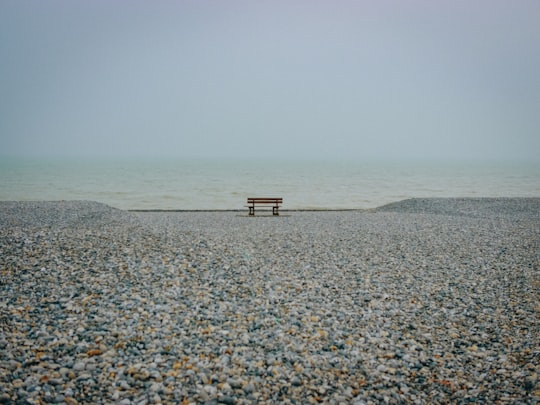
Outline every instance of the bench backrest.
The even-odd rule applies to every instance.
[[[247,203],[250,204],[282,204],[283,200],[283,198],[271,198],[265,197],[267,198],[247,198]]]

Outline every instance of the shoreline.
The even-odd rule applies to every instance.
[[[482,199],[409,199],[371,210],[289,212],[278,221],[266,215],[247,221],[235,211],[124,211],[99,203],[86,201],[42,202],[0,202],[0,402],[107,403],[227,403],[232,404],[311,403],[536,403],[540,400],[539,265],[540,198]]]
[[[442,205],[470,204],[487,205],[523,202],[536,202],[540,201],[540,196],[536,197],[526,196],[516,197],[415,197],[398,200],[374,207],[368,208],[351,207],[347,208],[334,208],[316,207],[294,208],[280,208],[280,212],[362,212],[395,211],[412,212],[411,209],[414,204],[420,205],[424,205],[424,209],[419,208],[419,212],[425,212],[427,205],[437,204]],[[130,209],[119,208],[99,201],[89,200],[0,200],[0,204],[50,204],[89,203],[98,204],[125,212],[142,213],[148,212],[165,213],[213,212],[217,213],[221,212],[225,213],[230,212],[246,212],[247,208],[228,208],[224,209],[216,208],[192,209],[178,208],[169,208],[165,209],[157,208],[128,208]],[[260,208],[260,212],[269,212],[268,208]]]
[[[202,212],[224,212],[222,213],[231,212],[246,212],[246,209],[128,209],[127,212],[161,212],[165,213],[170,212],[195,212],[193,213]],[[376,209],[344,208],[340,209],[324,208],[317,209],[313,208],[308,208],[304,209],[280,209],[279,212],[338,212],[361,211],[359,212],[375,210]],[[273,211],[261,207],[260,211],[268,213]],[[257,209],[256,212],[260,212]]]

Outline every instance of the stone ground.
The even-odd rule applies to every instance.
[[[540,399],[540,304],[540,199],[412,199],[368,211],[285,212],[279,217],[250,217],[238,212],[124,212],[95,202],[0,202],[0,403],[112,403],[125,404],[170,403],[279,403],[537,403]]]

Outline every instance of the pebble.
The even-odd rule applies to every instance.
[[[124,404],[188,403],[390,403],[538,403],[540,399],[539,273],[540,199],[412,199],[368,211],[285,212],[279,217],[250,217],[238,212],[125,212],[94,202],[0,202],[0,403],[109,403]]]

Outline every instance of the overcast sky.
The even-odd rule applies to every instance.
[[[1,0],[0,5],[0,154],[23,155],[107,155],[138,156],[334,158],[477,158],[540,159],[540,0],[486,0],[420,1],[385,0],[187,1],[143,1]]]

